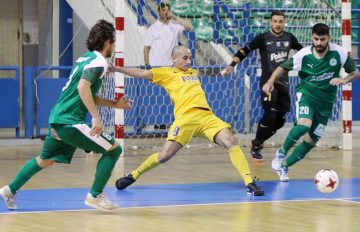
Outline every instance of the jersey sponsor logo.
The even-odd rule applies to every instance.
[[[197,76],[183,76],[181,77],[183,81],[184,82],[188,81],[191,82],[197,82],[199,80]]]
[[[283,62],[286,58],[288,55],[288,53],[286,52],[281,52],[277,53],[273,53],[270,55],[270,59],[271,61],[275,61],[277,63]]]
[[[329,62],[330,65],[333,66],[337,65],[337,60],[334,58],[332,58]]]
[[[329,72],[325,73],[319,76],[312,76],[310,80],[311,81],[320,81],[332,78],[334,76],[335,72]]]

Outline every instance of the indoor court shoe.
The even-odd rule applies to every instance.
[[[132,184],[136,181],[132,175],[133,174],[129,173],[123,177],[118,179],[115,184],[115,185],[118,190],[122,190],[126,188]]]
[[[8,209],[15,210],[17,209],[17,206],[15,202],[15,195],[13,194],[12,193],[9,187],[9,186],[6,185],[0,189],[0,195]]]
[[[252,140],[251,143],[251,154],[253,159],[258,160],[262,160],[263,158],[262,154],[260,152],[263,146],[262,144],[256,145],[254,144],[254,140]]]
[[[281,165],[283,161],[285,158],[285,154],[283,154],[280,150],[279,148],[276,152],[274,157],[273,157],[271,165],[272,165],[272,169],[275,171],[279,170],[280,168],[281,170]]]
[[[102,210],[114,210],[119,208],[118,205],[117,205],[113,203],[108,199],[104,193],[99,194],[97,197],[93,197],[89,192],[85,200],[85,204],[90,207]]]
[[[291,179],[288,176],[288,167],[282,167],[278,170],[275,170],[275,171],[279,176],[280,181],[285,182],[287,182]]]
[[[263,190],[258,186],[257,185],[255,181],[255,180],[254,178],[253,182],[249,183],[246,187],[247,189],[247,193],[255,196],[260,196],[264,195],[264,190]]]

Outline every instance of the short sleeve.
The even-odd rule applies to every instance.
[[[151,81],[153,83],[161,84],[161,83],[164,79],[169,77],[169,68],[167,67],[162,67],[158,68],[154,68],[150,69],[151,74],[152,72],[153,77]]]
[[[348,56],[344,65],[343,66],[345,70],[345,72],[350,73],[356,70],[356,66],[353,60],[350,56]]]
[[[84,70],[81,76],[81,79],[84,79],[88,81],[92,84],[94,84],[102,75],[104,71],[104,67],[92,67]]]
[[[262,47],[264,43],[264,35],[265,34],[261,33],[258,35],[251,41],[246,45],[251,51],[254,50],[258,49]]]
[[[281,67],[288,71],[291,70],[295,69],[294,68],[294,65],[293,58],[291,58],[285,61],[281,64],[280,63],[280,67]]]

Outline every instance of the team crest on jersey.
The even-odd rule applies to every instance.
[[[284,42],[284,47],[288,47],[289,46],[289,42],[287,41]]]
[[[330,65],[333,66],[337,65],[337,60],[334,58],[332,58],[329,62]]]

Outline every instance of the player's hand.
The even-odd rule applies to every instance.
[[[267,82],[263,85],[262,90],[263,92],[268,95],[274,90],[274,84]]]
[[[98,115],[97,117],[93,117],[92,120],[92,127],[90,131],[90,135],[93,136],[99,136],[101,133],[103,129],[102,126],[102,122],[100,117]]]
[[[131,109],[132,105],[133,102],[135,102],[131,99],[127,99],[125,95],[119,99],[115,104],[114,108],[121,109],[125,109],[127,110]]]
[[[116,66],[114,64],[110,63],[108,63],[108,67],[107,72],[108,73],[116,72]]]
[[[232,72],[233,74],[234,68],[233,66],[229,66],[227,67],[220,72],[221,76],[228,75],[230,75]]]
[[[334,78],[332,79],[331,79],[329,83],[332,85],[336,86],[343,85],[347,84],[347,81],[343,78]]]

